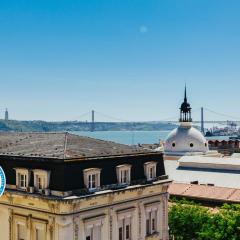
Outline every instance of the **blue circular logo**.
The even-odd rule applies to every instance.
[[[4,172],[2,168],[0,166],[0,198],[3,194],[6,186],[6,177]]]

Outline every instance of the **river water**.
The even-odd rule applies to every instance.
[[[124,144],[133,145],[140,143],[141,144],[150,144],[159,143],[160,140],[165,140],[170,132],[171,131],[99,131],[93,132],[79,131],[77,132],[73,132],[73,133],[78,135],[91,137],[108,141],[111,141]],[[214,137],[214,139],[218,138],[219,139],[228,139],[228,137]]]

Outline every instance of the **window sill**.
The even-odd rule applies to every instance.
[[[27,191],[27,188],[17,187],[16,188],[17,190],[22,191]]]

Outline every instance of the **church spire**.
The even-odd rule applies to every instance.
[[[187,88],[185,83],[184,99],[184,101],[181,106],[180,111],[180,122],[192,122],[191,113],[191,109],[190,105],[187,100]]]
[[[185,83],[185,91],[184,98],[184,102],[187,102],[187,88]]]

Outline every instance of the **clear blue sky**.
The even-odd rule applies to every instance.
[[[159,120],[178,115],[178,109],[183,97],[184,85],[187,81],[189,99],[194,109],[205,106],[216,111],[235,116],[240,118],[240,91],[240,1],[236,0],[225,1],[219,0],[79,0],[47,0],[35,1],[11,0],[1,0],[0,5],[0,77],[1,81],[0,104],[0,110],[8,106],[12,119],[70,120],[92,109],[119,118],[130,120]],[[107,120],[100,117],[96,120]],[[195,117],[199,118],[198,112]]]

